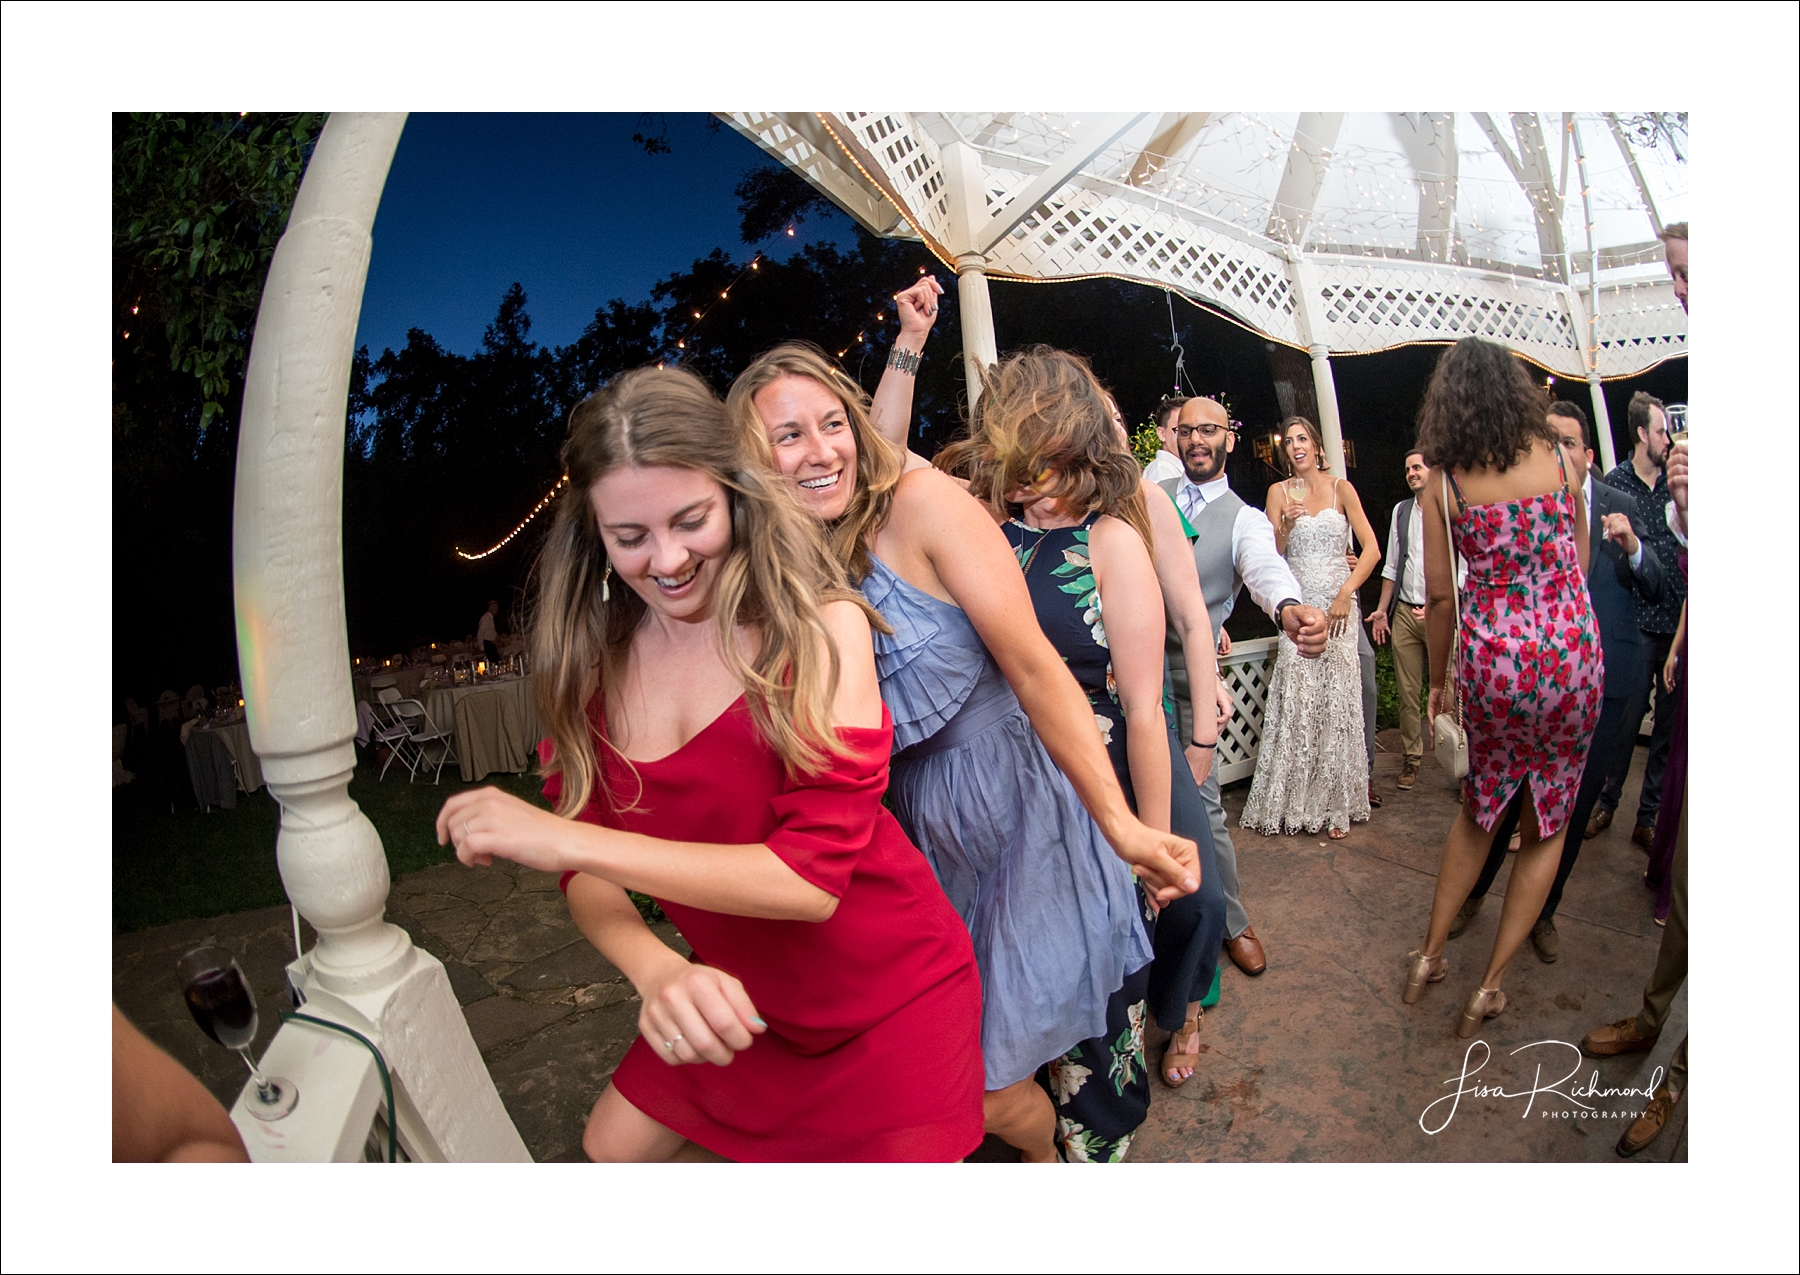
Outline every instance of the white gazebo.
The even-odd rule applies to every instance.
[[[1344,459],[1330,357],[1478,335],[1504,343],[1555,375],[1589,382],[1605,465],[1615,463],[1600,380],[1634,374],[1685,351],[1686,320],[1662,264],[1661,227],[1686,217],[1685,129],[1672,133],[1667,117],[1585,113],[845,113],[729,113],[724,118],[877,235],[918,239],[958,274],[965,360],[989,363],[997,354],[986,278],[1040,281],[1110,276],[1161,286],[1310,355],[1330,462]]]

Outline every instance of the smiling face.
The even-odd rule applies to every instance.
[[[1405,460],[1405,480],[1410,490],[1415,493],[1422,491],[1425,483],[1428,468],[1421,453],[1414,452],[1408,454]]]
[[[618,468],[594,482],[588,494],[613,571],[653,612],[672,620],[690,621],[708,619],[719,572],[733,545],[728,494],[714,479],[697,470],[661,466]]]
[[[1182,407],[1178,419],[1177,441],[1180,448],[1179,455],[1190,481],[1200,484],[1216,479],[1224,469],[1227,457],[1235,445],[1235,436],[1229,428],[1230,418],[1223,405],[1209,398],[1199,397],[1188,400]],[[1178,431],[1182,429],[1193,431],[1183,439]]]
[[[1317,468],[1316,448],[1310,432],[1301,425],[1293,423],[1285,431],[1283,440],[1293,474],[1302,477],[1309,477]]]
[[[803,506],[822,521],[830,523],[845,514],[854,493],[857,471],[857,449],[845,405],[833,392],[811,377],[791,375],[781,377],[755,394],[751,402],[764,426],[777,470],[795,483]]]

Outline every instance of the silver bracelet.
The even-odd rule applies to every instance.
[[[902,349],[896,345],[890,349],[886,366],[903,374],[916,376],[922,361],[922,353]]]

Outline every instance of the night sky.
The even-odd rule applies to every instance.
[[[473,353],[505,290],[516,280],[527,290],[533,339],[550,347],[575,340],[598,306],[615,297],[630,302],[647,300],[654,283],[720,246],[741,259],[752,250],[740,242],[734,187],[745,170],[772,161],[728,126],[710,129],[708,116],[696,114],[412,114],[402,134],[375,224],[373,253],[357,340],[377,355],[404,345],[408,328],[421,327],[454,353]],[[796,237],[769,241],[764,250],[781,257],[809,239],[845,232],[847,218],[809,218]],[[634,132],[665,135],[670,153],[651,155],[631,139]]]

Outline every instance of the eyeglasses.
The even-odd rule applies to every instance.
[[[1197,434],[1209,442],[1215,441],[1227,432],[1235,432],[1242,428],[1242,423],[1235,420],[1224,426],[1210,422],[1195,426],[1176,426],[1174,432],[1182,443]]]

